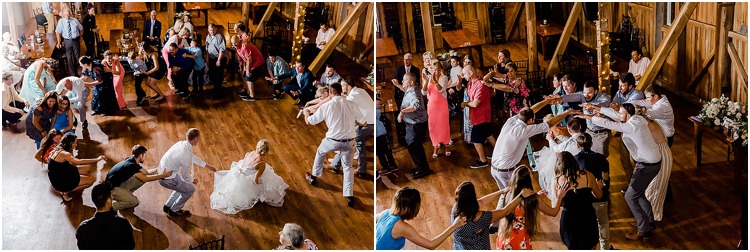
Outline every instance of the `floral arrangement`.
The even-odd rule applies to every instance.
[[[190,16],[190,13],[187,11],[183,11],[185,12],[181,12],[175,13],[175,18],[177,18],[182,19],[185,15]]]
[[[458,53],[456,51],[452,50],[451,50],[448,52],[442,53],[437,55],[437,58],[441,60],[446,60],[450,59],[450,57],[454,56],[458,56]]]
[[[710,127],[714,126],[718,126],[726,128],[732,127],[734,130],[732,137],[736,140],[741,139],[743,140],[742,145],[747,147],[748,141],[747,131],[748,127],[748,119],[747,106],[738,102],[733,102],[723,95],[719,98],[714,98],[703,103],[703,107],[697,117],[702,120],[703,124]]]

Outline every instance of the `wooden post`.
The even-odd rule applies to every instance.
[[[435,41],[432,28],[433,28],[432,20],[431,7],[431,3],[426,2],[422,2],[420,5],[423,29],[425,42],[425,48],[427,52],[434,52],[435,48]]]
[[[294,66],[296,60],[301,60],[301,53],[303,45],[302,44],[302,38],[304,27],[304,8],[299,1],[297,2],[293,13],[294,17],[294,33],[292,53],[292,58],[289,63],[292,66]]]
[[[322,66],[325,61],[330,55],[338,44],[343,38],[347,33],[353,25],[355,21],[360,17],[371,3],[369,2],[359,2],[355,7],[353,11],[351,12],[340,26],[338,31],[336,31],[333,37],[327,42],[325,46],[318,55],[309,66],[310,72],[316,73]]]
[[[609,48],[610,40],[608,32],[610,31],[609,28],[611,12],[609,12],[609,7],[612,3],[598,3],[599,7],[599,12],[598,14],[599,20],[595,21],[597,32],[597,63],[598,67],[597,70],[599,88],[600,92],[607,94],[610,93],[611,88],[610,79],[610,59]]]
[[[249,29],[251,23],[250,22],[251,10],[250,3],[248,2],[242,2],[242,8],[241,6],[242,12],[242,20],[246,25]]]
[[[506,29],[507,32],[506,37],[507,40],[510,40],[511,37],[513,32],[516,28],[516,24],[518,20],[520,17],[521,11],[520,11],[523,7],[524,2],[516,2],[514,5],[514,10],[512,15],[510,15],[511,19],[510,18],[511,22],[507,24]]]
[[[174,18],[176,10],[176,2],[168,2],[167,5],[167,10],[168,8],[167,15],[169,27],[173,27],[174,25]]]
[[[662,41],[654,54],[654,56],[641,78],[636,88],[639,90],[643,90],[645,86],[651,84],[654,80],[666,59],[669,51],[676,43],[679,37],[684,31],[690,16],[696,8],[698,4],[697,2],[688,2],[681,8],[680,12],[671,27],[666,37]]]
[[[387,31],[385,22],[384,17],[384,12],[383,3],[378,3],[377,5],[376,3],[377,11],[377,17],[376,17],[380,26],[379,28],[381,32],[383,38],[385,38],[389,37],[389,35]],[[403,35],[403,30],[402,33]]]
[[[17,13],[13,11],[8,11],[6,12],[8,20],[9,31],[12,36],[12,41],[16,41],[19,38],[20,34],[18,31],[17,25],[17,21],[20,20],[24,20],[17,17],[22,15],[21,13]],[[3,2],[2,7],[6,10],[10,10],[9,5],[14,4],[22,4],[20,3]],[[23,50],[23,47],[18,49]],[[46,41],[46,35],[45,38],[44,38]],[[56,41],[56,38],[55,40],[52,41]],[[46,30],[45,33],[46,34]]]
[[[727,49],[728,41],[728,33],[732,28],[734,8],[728,5],[722,5],[721,3],[717,3],[717,13],[716,34],[717,38],[716,52],[716,64],[714,64],[715,69],[714,76],[714,82],[711,88],[710,97],[717,97],[721,95],[724,84],[730,80],[730,76],[729,57]]]
[[[546,73],[546,78],[550,79],[559,69],[558,55],[560,55],[564,52],[573,30],[575,28],[577,20],[578,20],[582,10],[582,2],[576,2],[573,7],[569,17],[564,28],[563,33],[553,55]]]
[[[535,8],[535,3],[530,3],[526,5],[527,40],[528,58],[528,70],[533,71],[537,70],[538,64],[537,42],[536,37],[537,30]],[[482,55],[479,56],[482,57]]]
[[[271,17],[275,10],[275,8],[277,4],[277,2],[271,2],[268,6],[263,16],[259,22],[254,33],[253,32],[252,38],[260,37],[264,30],[264,26],[266,21],[270,20]]]

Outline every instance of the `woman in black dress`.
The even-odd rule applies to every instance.
[[[598,198],[602,198],[601,181],[597,181],[592,173],[579,169],[578,163],[575,158],[571,153],[564,151],[558,155],[556,166],[557,180],[558,185],[568,183],[570,187],[568,192],[562,199],[562,213],[560,221],[560,233],[563,243],[571,250],[594,249],[598,241],[599,235],[598,228],[598,224],[593,204],[594,197]]]
[[[79,61],[82,68],[82,75],[92,79],[92,82],[86,84],[91,84],[95,85],[91,104],[93,112],[92,115],[110,115],[115,113],[119,108],[116,97],[113,84],[113,75],[111,69],[107,67],[104,67],[98,64],[95,65],[92,58],[88,56],[82,56]]]
[[[73,199],[69,195],[70,192],[84,189],[92,185],[97,180],[93,177],[88,176],[90,164],[94,164],[102,160],[106,160],[106,156],[102,155],[95,159],[78,159],[73,154],[74,150],[77,146],[77,136],[68,132],[64,136],[59,145],[54,149],[50,155],[48,170],[48,175],[53,188],[61,194],[64,202],[69,202]],[[87,165],[80,168],[76,167],[79,165]]]
[[[147,97],[152,99],[156,102],[164,101],[166,96],[164,94],[156,84],[157,81],[162,79],[166,75],[167,71],[167,65],[165,59],[161,55],[158,50],[158,49],[152,46],[144,45],[141,49],[142,53],[147,56],[145,60],[146,65],[149,70],[145,74],[149,76],[145,84],[157,93],[152,96]]]

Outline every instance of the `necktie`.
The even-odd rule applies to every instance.
[[[154,22],[155,24],[154,20],[151,20],[151,23],[150,36],[154,37],[153,36],[153,32]]]
[[[72,34],[72,27],[70,19],[68,19],[68,39],[73,39]]]

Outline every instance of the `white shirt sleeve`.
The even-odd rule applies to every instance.
[[[543,133],[548,131],[550,126],[546,123],[539,123],[541,124],[527,125],[521,137],[525,139],[535,135]]]
[[[315,113],[307,117],[307,122],[312,125],[315,125],[323,121],[324,120],[324,116],[325,115],[322,115],[327,113],[324,111],[328,110],[328,106],[325,105],[327,104],[323,104]]]
[[[600,109],[600,113],[614,120],[619,122],[620,120],[618,112],[615,112],[614,109],[607,107],[603,107]]]
[[[636,129],[635,125],[629,122],[624,123],[620,122],[616,122],[604,119],[604,118],[597,117],[593,117],[592,122],[596,125],[609,129],[617,131],[624,133],[630,134],[634,133]]]

